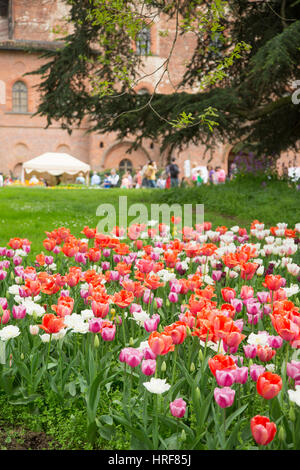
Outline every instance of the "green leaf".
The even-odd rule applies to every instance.
[[[226,431],[227,431],[234,419],[238,416],[248,407],[248,403],[241,407],[233,413],[226,419],[225,426]]]
[[[111,426],[112,424],[113,426],[113,418],[109,415],[102,415],[100,418],[100,420],[104,422],[106,424]]]
[[[24,397],[20,398],[13,400],[15,399],[9,400],[10,405],[11,404],[18,405],[22,405],[30,403],[41,397],[41,395],[39,394],[33,394],[27,397]]]

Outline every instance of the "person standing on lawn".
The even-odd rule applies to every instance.
[[[154,162],[151,160],[148,165],[145,175],[147,179],[147,187],[154,188],[156,187],[156,175],[157,169],[156,162]]]
[[[171,187],[178,187],[179,181],[179,175],[180,171],[178,166],[176,163],[176,159],[174,158],[172,158],[171,163],[169,166],[169,170],[171,181]]]

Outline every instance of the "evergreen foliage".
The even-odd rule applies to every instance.
[[[135,53],[132,46],[139,30],[145,22],[146,14],[131,15],[132,7],[143,2],[92,0],[65,0],[71,5],[70,19],[75,30],[64,38],[64,47],[45,52],[43,58],[48,61],[33,73],[41,75],[40,91],[42,99],[37,113],[47,117],[49,126],[53,120],[60,120],[64,128],[72,132],[72,126],[80,124],[85,117],[90,118],[90,131],[102,133],[116,131],[121,139],[131,134],[136,136],[135,147],[145,138],[161,142],[162,150],[180,148],[192,142],[212,146],[218,141],[230,141],[242,148],[240,142],[255,153],[273,155],[275,159],[284,150],[296,148],[300,130],[300,105],[293,104],[291,97],[294,91],[293,82],[299,78],[300,40],[300,0],[275,0],[265,1],[231,0],[227,3],[220,0],[144,1],[144,6],[170,18],[180,18],[178,34],[184,34],[190,30],[196,37],[196,46],[181,85],[198,87],[198,91],[192,94],[181,91],[180,87],[172,94],[137,95],[132,86],[137,76],[137,69],[143,58]]]

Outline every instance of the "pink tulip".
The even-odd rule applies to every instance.
[[[248,378],[248,367],[238,367],[240,368],[235,369],[235,382],[241,384],[245,384]]]
[[[3,313],[0,317],[0,323],[3,325],[9,322],[10,318],[10,310],[6,309],[5,310],[4,308]]]
[[[29,326],[30,334],[33,335],[38,335],[40,330],[38,325],[31,325]]]
[[[243,364],[243,360],[244,360],[243,356],[241,356],[231,355],[230,357],[232,358],[236,365]]]
[[[141,370],[144,375],[149,376],[153,375],[155,373],[156,367],[156,360],[154,359],[143,359],[141,363]]]
[[[113,341],[115,337],[116,331],[116,327],[117,326],[113,325],[110,327],[107,326],[102,328],[100,333],[103,340],[106,341]]]
[[[245,286],[245,285],[241,287],[240,297],[244,300],[246,300],[252,298],[254,293],[254,289],[250,286]]]
[[[52,252],[55,254],[59,254],[61,250],[61,247],[57,245],[53,248]]]
[[[215,373],[216,380],[219,386],[222,387],[231,387],[235,382],[235,370],[216,370],[216,375]]]
[[[154,296],[154,294],[148,289],[146,289],[143,295],[143,302],[147,304],[152,303]]]
[[[121,256],[117,254],[114,254],[113,257],[113,262],[116,264],[120,262],[121,260]]]
[[[174,292],[170,292],[168,296],[169,301],[172,303],[177,303],[178,301],[178,297],[177,293]]]
[[[261,365],[260,365],[255,364],[250,366],[250,375],[252,380],[256,382],[257,382],[259,376],[265,372],[265,367]]]
[[[247,314],[248,319],[248,323],[251,324],[256,325],[258,322],[260,318],[260,315],[259,314],[253,315]]]
[[[3,297],[0,297],[0,305],[3,309],[3,310],[7,309],[8,305],[7,299]]]
[[[0,281],[4,280],[7,276],[7,271],[3,270],[0,270]]]
[[[13,259],[13,264],[16,266],[18,266],[22,264],[22,257],[20,256],[14,256]]]
[[[282,338],[279,336],[272,336],[270,335],[267,340],[268,344],[271,348],[278,349],[282,347],[283,342],[283,338]]]
[[[111,252],[111,249],[105,248],[104,250],[103,248],[102,255],[105,257],[109,257]]]
[[[158,261],[160,257],[160,254],[155,252],[152,252],[151,255],[151,260],[156,261]]]
[[[109,312],[109,304],[97,302],[93,300],[92,303],[92,310],[95,317],[98,317],[103,318],[107,316]]]
[[[158,314],[154,314],[151,319],[145,320],[144,325],[145,330],[150,333],[157,330],[158,325],[160,321],[160,317]]]
[[[140,351],[134,348],[128,348],[128,349],[125,356],[125,362],[131,367],[137,367],[141,362],[143,358],[143,353]]]
[[[184,266],[182,262],[178,262],[175,264],[175,268],[180,275],[184,275],[185,274],[187,270],[185,266]]]
[[[82,289],[81,288],[80,293],[81,298],[86,299],[88,299],[86,298],[90,295],[89,294],[88,290],[84,289]]]
[[[230,387],[218,388],[216,387],[214,391],[214,397],[217,404],[222,408],[226,408],[232,406],[234,400],[235,394],[235,390],[231,389]]]
[[[8,260],[4,260],[0,262],[0,269],[4,269],[6,270],[8,269],[10,265],[10,261]],[[14,268],[16,269],[20,269],[22,271],[25,269],[21,266],[19,267]]]
[[[297,361],[291,360],[291,362],[288,362],[287,365],[287,369],[286,371],[288,376],[294,380],[295,380],[295,385],[299,385],[300,383],[300,361]]]
[[[243,303],[241,299],[233,298],[235,299],[231,299],[230,303],[232,304],[235,309],[236,313],[240,313],[243,307]]]
[[[118,281],[120,279],[120,275],[118,271],[114,271],[114,270],[110,272],[110,281]]]
[[[154,302],[155,300],[156,306],[157,310],[158,309],[162,307],[163,303],[163,299],[159,297],[155,297]]]
[[[170,292],[172,293],[176,293],[176,294],[180,293],[181,289],[181,284],[178,282],[171,281],[170,284]]]
[[[244,345],[243,348],[245,355],[248,358],[252,358],[256,357],[257,351],[257,347],[254,345]]]
[[[23,245],[22,248],[22,250],[26,252],[28,254],[30,253],[31,249],[30,245]]]
[[[269,305],[264,305],[263,308],[263,314],[265,315],[269,315],[271,312],[271,306]]]
[[[15,319],[23,319],[26,315],[26,307],[22,305],[18,306],[13,306],[12,310],[12,314]]]
[[[234,325],[238,328],[240,332],[242,332],[244,324],[244,323],[243,319],[239,319],[234,321]]]
[[[261,314],[262,310],[261,312],[260,304],[258,302],[252,301],[254,302],[248,302],[246,306],[248,314],[253,315]]]
[[[89,331],[93,333],[97,333],[101,331],[101,329],[103,321],[101,318],[94,318],[90,320],[89,321]]]
[[[181,398],[179,398],[170,403],[170,411],[173,416],[178,418],[182,418],[184,415],[186,411],[186,402]]]
[[[257,294],[256,294],[259,301],[259,302],[264,304],[269,302],[270,300],[270,296],[269,292],[265,291],[261,291],[263,292],[257,292]]]
[[[22,287],[19,288],[19,293],[20,297],[25,298],[30,296],[30,294],[27,290]]]
[[[85,254],[80,252],[77,252],[75,255],[74,260],[75,258],[75,262],[84,264],[84,266],[87,262],[87,258]],[[47,262],[46,264],[48,264]]]
[[[152,351],[150,347],[146,347],[148,348],[143,349],[143,355],[144,359],[148,360],[149,359],[156,359],[157,355]]]
[[[222,271],[217,270],[213,270],[212,273],[212,279],[217,282],[220,281],[222,275]],[[232,300],[234,300],[233,298]]]
[[[130,306],[130,313],[132,314],[136,312],[141,312],[142,310],[142,306],[140,304],[132,303]]]
[[[110,262],[106,261],[105,261],[101,263],[101,266],[104,271],[107,270],[111,269],[110,268]]]

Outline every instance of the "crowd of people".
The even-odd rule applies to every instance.
[[[194,167],[190,173],[190,177],[185,176],[181,176],[181,172],[175,158],[172,158],[170,163],[163,169],[159,169],[155,161],[149,161],[146,165],[142,166],[133,174],[130,170],[126,170],[120,174],[114,169],[112,169],[101,177],[98,172],[94,171],[89,182],[83,173],[79,173],[74,182],[79,185],[88,185],[95,187],[107,189],[120,187],[125,189],[136,188],[153,188],[166,189],[180,186],[182,187],[194,185],[200,186],[203,184],[218,184],[225,183],[227,178],[232,179],[236,173],[237,169],[234,163],[231,166],[229,175],[227,176],[224,169],[219,166],[214,168],[211,166],[202,166]],[[48,185],[47,181],[43,178],[38,178],[33,174],[29,182],[31,185],[40,184]],[[13,179],[10,177],[5,178],[0,172],[0,186],[8,185],[13,183]],[[59,176],[56,179],[56,185],[62,184]]]
[[[114,168],[109,173],[105,173],[102,181],[98,173],[94,171],[89,184],[94,187],[111,188],[119,187],[124,189],[137,188],[152,188],[167,189],[173,187],[193,185],[199,186],[203,184],[218,184],[225,183],[227,176],[224,169],[219,166],[213,168],[212,166],[204,167],[197,167],[193,169],[189,178],[185,176],[180,177],[180,170],[175,158],[172,158],[170,162],[163,171],[159,170],[155,161],[150,161],[142,167],[141,165],[133,176],[130,170],[125,171],[121,177]],[[231,171],[229,177],[232,178],[236,173],[236,165],[232,163]],[[79,180],[79,176],[75,182],[85,184],[85,179]]]

